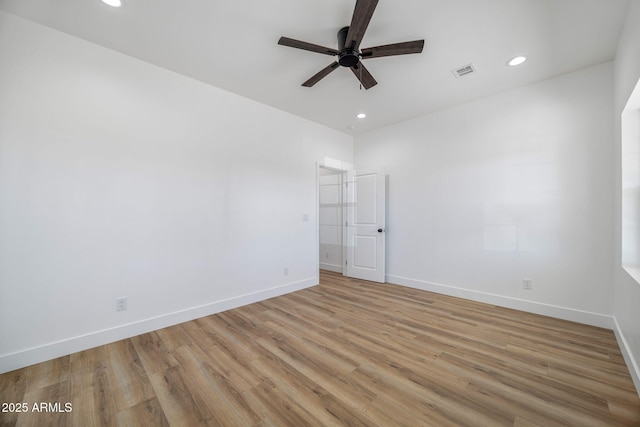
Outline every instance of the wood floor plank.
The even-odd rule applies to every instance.
[[[33,372],[30,372],[27,392],[48,386],[56,384],[67,379],[69,375],[69,370],[70,356],[64,356],[45,363],[41,363],[33,366]]]
[[[171,426],[197,426],[206,425],[206,418],[199,411],[180,373],[178,365],[168,368],[164,374],[159,374],[155,373],[150,375],[150,381],[156,394],[159,403],[167,420]]]
[[[131,339],[148,376],[152,374],[162,374],[168,369],[177,365],[177,362],[157,332],[148,333],[136,336]]]
[[[116,403],[118,411],[135,406],[153,399],[155,395],[146,372],[138,355],[132,340],[123,340],[112,344],[105,348],[109,362],[107,373],[109,377],[110,385],[112,383],[114,399]]]
[[[66,425],[70,423],[71,413],[66,410],[65,403],[69,402],[70,380],[65,380],[60,382],[35,389],[25,395],[23,400],[30,403],[30,411],[26,413],[21,414],[18,418],[17,426],[29,426],[38,427],[45,424],[54,425]]]
[[[270,310],[268,313],[269,316],[267,322],[275,323],[281,330],[285,330],[301,338],[306,342],[312,342],[321,347],[328,349],[345,364],[349,366],[358,366],[360,362],[359,358],[343,346],[337,345],[333,331],[325,331],[324,329],[315,327],[314,323],[309,322],[305,319],[292,319],[278,310]]]
[[[285,378],[291,381],[300,388],[312,393],[323,401],[323,405],[316,405],[320,412],[313,415],[327,422],[326,410],[330,412],[334,417],[336,413],[346,414],[345,408],[360,409],[370,403],[371,399],[364,393],[357,389],[350,383],[339,378],[310,357],[299,353],[293,353],[290,347],[281,348],[282,341],[277,339],[273,340],[260,339],[259,344],[266,348],[272,355],[258,361],[265,371],[282,371],[291,374]],[[362,424],[354,412],[352,423]],[[290,384],[289,389],[295,396],[299,395]],[[275,369],[268,369],[268,361],[272,364]],[[335,424],[336,420],[330,418],[331,424]],[[276,381],[278,385],[283,381]],[[327,406],[331,402],[331,407]]]
[[[199,346],[195,344],[189,347],[191,351],[200,365],[199,370],[205,378],[212,386],[228,408],[227,409],[232,412],[234,418],[232,424],[246,425],[250,426],[260,423],[264,417],[253,408],[246,400],[243,391],[251,389],[243,386],[238,387],[238,381],[239,377],[235,376],[227,377],[219,368],[219,364],[212,361],[206,352]],[[222,411],[226,408],[219,407]]]
[[[85,424],[93,426],[100,426],[105,419],[101,414],[101,410],[98,399],[94,399],[94,386],[99,385],[94,382],[96,372],[101,369],[105,368],[107,361],[105,355],[105,351],[107,346],[103,346],[72,354],[70,357],[70,371],[71,387],[69,401],[74,406],[70,416],[72,423],[69,425]]]
[[[463,355],[452,355],[444,354],[441,359],[447,358],[447,362],[452,366],[450,370],[473,379],[473,384],[477,384],[480,388],[493,386],[501,389],[509,396],[511,401],[522,403],[535,401],[536,405],[545,407],[551,416],[559,408],[567,408],[567,416],[577,420],[581,418],[597,420],[609,415],[606,400],[566,384],[558,382],[546,382],[541,378],[527,377],[526,381],[511,375],[506,371],[496,368],[496,364],[492,366],[473,359],[469,360]],[[505,409],[496,407],[496,411]]]
[[[144,401],[118,412],[117,417],[116,425],[121,426],[144,426],[165,427],[169,427],[170,425],[164,414],[160,404],[156,398],[154,398]]]
[[[191,395],[194,407],[200,415],[200,419],[204,421],[208,425],[212,424],[217,425],[231,425],[238,417],[235,412],[221,392],[218,383],[205,375],[201,368],[202,364],[194,354],[191,348],[186,345],[177,349],[174,353],[180,368],[179,372],[184,383],[186,391]]]
[[[233,382],[235,388],[242,392],[248,390],[264,381],[264,378],[258,373],[252,370],[247,362],[242,361],[235,357],[233,352],[229,353],[217,345],[217,341],[206,334],[202,334],[202,330],[206,327],[206,323],[195,321],[197,322],[190,322],[190,333],[194,336],[194,340],[203,351],[208,356],[207,361],[209,361],[214,365],[217,372],[228,380]]]
[[[394,285],[373,283],[322,271],[320,285],[0,375],[0,402],[24,402],[71,403],[72,412],[0,413],[0,426],[32,425],[93,426],[246,426],[251,427],[324,425],[411,426],[545,426],[640,426],[640,401],[613,331]]]
[[[302,409],[316,420],[313,425],[336,425],[340,423],[347,425],[357,425],[362,426],[371,425],[371,421],[356,411],[350,410],[320,385],[307,377],[299,371],[287,363],[276,354],[271,357],[251,362],[259,369],[272,372],[271,380],[277,385],[277,389],[287,396],[289,404]]]
[[[27,389],[27,383],[29,374],[32,372],[32,367],[20,369],[0,375],[0,404],[9,404],[22,403]],[[0,412],[0,426],[7,426],[5,427],[15,426],[20,413],[15,410],[10,411],[8,407],[6,412]]]
[[[399,399],[393,394],[380,394],[363,412],[376,421],[376,425],[387,426],[405,426],[409,427],[414,426],[418,423],[423,426],[442,427],[460,427],[458,421],[449,419],[444,416],[434,407],[430,407],[423,405],[420,401],[403,396]]]
[[[272,380],[269,379],[252,389],[244,393],[246,400],[256,407],[259,412],[267,414],[265,419],[271,420],[278,426],[317,426],[322,425],[319,420],[310,413],[305,407],[292,403],[292,399],[279,388]],[[256,359],[251,363],[257,363]]]

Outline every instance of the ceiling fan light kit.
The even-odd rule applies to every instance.
[[[344,27],[340,29],[337,35],[338,39],[339,52],[338,57],[338,63],[342,66],[347,67],[351,67],[356,65],[359,61],[360,57],[360,53],[355,49],[351,49],[346,45],[346,41],[349,29],[349,27]]]
[[[376,81],[361,61],[365,59],[418,53],[422,52],[425,39],[379,46],[360,50],[360,44],[379,0],[357,0],[350,26],[344,27],[339,30],[337,35],[338,43],[338,50],[282,36],[277,43],[281,45],[338,57],[337,60],[321,70],[301,85],[310,88],[340,66],[350,68],[363,87],[368,89],[376,85]]]

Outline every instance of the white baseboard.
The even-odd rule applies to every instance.
[[[629,371],[638,394],[640,397],[640,368],[636,362],[636,360],[640,360],[635,357],[618,323],[616,317],[613,318],[614,326],[613,331],[614,331],[616,338],[626,364]]]
[[[73,353],[124,339],[224,311],[317,285],[319,281],[318,276],[247,294],[194,307],[187,309],[110,328],[54,342],[8,354],[0,355],[0,374]]]
[[[386,279],[388,283],[400,285],[432,292],[466,299],[547,316],[576,322],[609,329],[613,329],[613,317],[607,315],[558,306],[482,292],[435,283],[402,277],[387,274]]]
[[[319,263],[319,268],[323,270],[326,270],[338,273],[342,273],[343,271],[342,267],[341,265],[337,265],[324,263]]]

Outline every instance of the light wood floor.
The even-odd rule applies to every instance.
[[[406,426],[640,426],[640,402],[612,331],[392,285],[348,279],[333,273],[323,273],[318,286],[0,375],[0,402],[47,402],[72,403],[72,412],[52,413],[0,413],[0,425],[139,426],[322,426],[327,425]]]

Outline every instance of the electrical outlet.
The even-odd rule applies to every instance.
[[[523,279],[522,284],[523,289],[526,290],[532,290],[533,282],[531,279]]]
[[[116,298],[116,311],[121,311],[126,310],[128,305],[127,301],[127,297],[126,296],[124,297],[120,297]]]
[[[325,258],[327,258],[328,260],[329,256],[329,252],[325,252]]]
[[[283,274],[284,276],[288,276],[289,272],[288,267],[285,267],[283,270]]]

